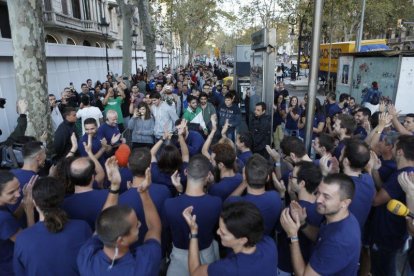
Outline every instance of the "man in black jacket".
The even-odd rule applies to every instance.
[[[72,147],[71,140],[71,136],[75,129],[75,124],[77,119],[76,114],[76,110],[72,107],[66,107],[63,114],[64,120],[58,127],[54,135],[54,148],[56,156],[55,155],[55,160],[59,160],[60,158],[64,157],[68,154]]]
[[[264,102],[260,102],[255,105],[254,116],[251,121],[249,125],[250,131],[253,136],[253,152],[261,154],[263,157],[267,158],[269,157],[265,147],[271,143],[271,123],[270,116],[266,114],[266,105]]]

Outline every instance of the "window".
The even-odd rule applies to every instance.
[[[53,36],[48,34],[47,36],[46,34],[45,41],[47,43],[51,43],[58,44],[58,43],[57,39]]]
[[[66,43],[66,44],[71,45],[76,45],[75,41],[71,38],[69,37],[68,36]]]
[[[91,46],[91,43],[89,41],[85,40],[83,42],[83,46]]]
[[[62,8],[62,13],[66,15],[68,15],[68,9],[67,0],[61,0]]]
[[[76,18],[81,19],[81,14],[80,5],[79,1],[81,0],[71,0],[72,5],[73,17]]]

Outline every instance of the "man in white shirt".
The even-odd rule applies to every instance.
[[[80,117],[82,121],[82,135],[85,134],[84,121],[88,118],[94,118],[96,121],[98,125],[97,126],[99,127],[103,120],[103,116],[102,113],[99,108],[94,106],[90,106],[90,100],[89,96],[85,95],[84,94],[81,98],[81,102],[80,109],[77,111],[76,116],[79,120]]]

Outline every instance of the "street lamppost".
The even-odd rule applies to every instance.
[[[164,45],[163,41],[160,41],[159,45],[160,45],[161,51],[161,55],[162,67],[162,71],[164,69],[163,62],[163,51]]]
[[[105,17],[102,17],[100,22],[99,25],[101,29],[102,34],[104,39],[105,47],[106,60],[107,68],[107,75],[111,74],[110,73],[109,64],[108,50],[107,39],[109,36],[108,32],[109,30],[109,23],[107,22]]]
[[[132,36],[133,43],[134,47],[135,61],[136,74],[138,74],[137,59],[137,48],[136,50],[137,43],[137,39],[138,35],[134,29],[133,32],[131,36]]]
[[[291,44],[291,56],[294,52],[294,42],[293,42],[296,36],[294,30],[293,26],[292,25],[291,33],[289,35],[290,40]]]

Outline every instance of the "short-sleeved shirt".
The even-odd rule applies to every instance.
[[[79,252],[77,262],[80,275],[127,275],[135,275],[158,276],[161,259],[161,247],[159,242],[152,239],[145,241],[143,245],[136,248],[134,256],[129,252],[121,258],[116,260],[112,268],[110,268],[112,261],[103,251],[103,245],[96,235],[94,236],[83,245]]]
[[[214,238],[218,223],[222,205],[221,199],[217,197],[209,195],[191,196],[184,194],[178,197],[167,199],[164,204],[164,208],[163,225],[169,228],[171,232],[172,239],[174,246],[181,249],[188,250],[189,246],[189,241],[188,237],[189,229],[187,224],[182,215],[183,210],[189,206],[193,206],[193,212],[197,217],[197,223],[199,227],[198,237],[199,249],[202,250],[208,248],[211,244]]]
[[[333,117],[335,114],[343,112],[340,106],[335,102],[336,103],[331,104],[327,104],[325,107],[325,112],[327,115],[327,117]]]
[[[386,182],[390,175],[397,170],[397,166],[396,161],[392,159],[390,160],[383,160],[381,157],[381,166],[378,171],[379,174],[382,181],[385,182]]]
[[[285,128],[291,130],[297,130],[298,128],[298,124],[300,116],[302,113],[302,111],[300,107],[296,107],[295,110],[297,115],[299,115],[299,118],[296,120],[293,119],[289,111],[286,118],[286,123]]]
[[[355,186],[355,191],[354,196],[350,205],[349,209],[357,219],[361,229],[361,233],[363,233],[364,226],[370,212],[373,200],[375,196],[376,191],[374,181],[371,175],[365,173],[358,176],[351,176],[354,182]]]
[[[151,171],[152,179],[153,183],[161,184],[167,186],[171,193],[173,195],[177,194],[177,192],[171,181],[171,175],[164,172],[161,172],[158,166],[157,162],[152,162],[151,165]],[[184,171],[187,167],[189,162],[183,162],[179,171],[180,176],[182,185],[184,186],[186,185],[186,181],[187,179],[185,173],[184,175]]]
[[[238,160],[239,158],[243,163],[245,166],[248,160],[253,154],[251,151],[244,151],[246,152],[242,152],[237,156]]]
[[[23,196],[22,191],[25,184],[29,182],[32,176],[36,175],[36,172],[32,171],[33,170],[17,169],[13,169],[9,171],[18,179],[20,186],[20,193],[21,195],[16,204],[12,205],[8,205],[8,206],[11,211],[15,211],[18,207],[19,206]]]
[[[14,260],[14,268],[16,275],[78,275],[78,271],[76,263],[77,256],[82,245],[89,239],[92,234],[91,230],[86,222],[79,220],[69,220],[64,226],[62,231],[55,233],[49,232],[43,222],[39,222],[32,226],[24,230],[18,235],[15,243]]]
[[[110,126],[109,124],[105,123],[101,125],[98,130],[98,134],[96,134],[100,137],[105,138],[109,146],[111,144],[111,140],[114,135],[118,135],[120,132],[120,131],[117,125],[115,126]]]
[[[84,143],[88,144],[88,134],[84,134],[79,140],[78,145],[78,151],[81,157],[87,157],[88,155],[83,144]],[[101,140],[103,137],[98,134],[96,134],[96,135],[92,137],[92,152],[93,154],[97,154],[102,147]],[[103,167],[105,163],[105,154],[102,154],[100,158],[98,160]],[[110,140],[106,142],[110,143]]]
[[[224,177],[218,182],[212,185],[209,189],[208,193],[214,196],[219,196],[222,200],[222,201],[226,200],[235,189],[239,186],[243,179],[242,175],[238,173],[237,172],[234,176],[230,177]]]
[[[359,138],[359,139],[364,140],[367,136],[368,134],[365,128],[360,125],[358,125],[353,134]]]
[[[281,231],[278,235],[278,242],[277,244],[278,252],[286,252],[289,254],[279,254],[278,265],[279,269],[285,272],[293,273],[293,269],[291,260],[289,240],[285,231]],[[312,203],[304,200],[299,200],[298,202],[302,208],[306,208],[307,217],[306,222],[310,225],[314,226],[319,227],[325,217],[318,213],[316,209],[316,203]],[[301,230],[298,234],[301,252],[305,263],[308,263],[314,246],[314,242],[307,237]]]
[[[65,199],[62,205],[62,209],[64,209],[68,215],[69,218],[72,219],[82,220],[88,223],[91,229],[95,231],[95,222],[102,209],[104,205],[108,195],[108,191],[104,190],[92,190],[85,192],[72,194]]]
[[[145,215],[142,203],[141,198],[136,188],[131,188],[119,196],[118,205],[125,205],[129,206],[135,210],[137,216],[141,223],[141,226],[139,230],[138,242],[132,247],[135,247],[143,243],[145,235],[148,230],[145,219]],[[152,200],[159,214],[162,215],[163,207],[165,200],[171,197],[171,194],[168,188],[163,185],[156,184],[152,183],[149,187],[149,193]]]
[[[284,122],[284,118],[280,115],[279,111],[281,111],[286,109],[286,105],[283,103],[277,108],[279,109],[275,111],[273,115],[273,131],[275,130],[277,126],[278,126]]]
[[[274,241],[269,237],[265,236],[260,242],[256,244],[256,249],[254,253],[250,254],[238,253],[236,254],[232,253],[226,258],[213,263],[208,266],[208,275],[221,276],[235,275],[242,276],[260,275],[263,276],[277,276],[277,268],[278,252]]]
[[[106,106],[105,104],[105,110],[104,108],[105,114],[106,114],[108,110],[113,110],[117,112],[118,118],[118,124],[122,124],[123,122],[123,116],[122,112],[121,105],[123,102],[123,101],[122,97],[119,97],[115,98],[109,98],[107,104]]]
[[[255,195],[247,193],[246,195],[240,197],[238,196],[232,196],[227,199],[226,202],[247,201],[252,203],[259,209],[262,216],[264,220],[265,231],[263,232],[267,235],[273,236],[276,225],[279,220],[282,208],[282,202],[279,194],[275,191],[268,191],[260,195]]]
[[[2,206],[0,209],[0,271],[6,275],[13,275],[13,258],[14,242],[11,241],[10,238],[17,233],[20,227],[19,223],[6,206]]]
[[[327,224],[322,224],[319,231],[318,238],[309,262],[310,266],[320,275],[341,275],[346,276],[357,275],[358,269],[358,264],[360,255],[361,243],[361,236],[359,224],[357,220],[351,212],[348,217],[340,221]]]
[[[373,238],[373,242],[380,247],[385,247],[391,250],[396,250],[402,247],[407,237],[406,222],[404,217],[397,216],[388,211],[386,207],[387,203],[385,203],[375,208],[374,217],[372,222],[374,227],[371,234]],[[414,172],[414,167],[407,167],[398,170],[391,174],[388,179],[383,185],[382,187],[388,194],[390,198],[398,200],[405,204],[406,202],[406,196],[398,181],[398,175],[403,172]]]
[[[82,134],[85,134],[84,121],[89,118],[92,118],[96,120],[98,128],[100,125],[100,119],[104,118],[103,117],[103,115],[101,111],[98,107],[92,106],[88,106],[90,107],[85,107],[81,109],[78,110],[76,114],[77,118],[81,118],[82,124]]]

